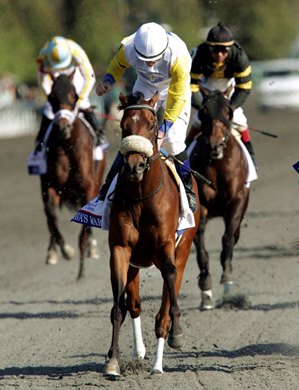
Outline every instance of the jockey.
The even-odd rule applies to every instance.
[[[85,118],[90,124],[94,130],[97,138],[97,144],[104,150],[108,148],[109,144],[105,134],[91,106],[89,99],[89,95],[95,83],[95,77],[93,68],[84,50],[74,41],[60,36],[56,36],[46,43],[40,51],[37,59],[38,67],[38,83],[47,97],[51,92],[53,80],[62,74],[66,74],[71,80],[79,97],[77,103],[77,108],[84,113]],[[50,122],[54,119],[54,115],[51,104],[47,102],[44,107],[41,125],[39,132],[36,138],[36,152],[42,148],[45,134]]]
[[[217,89],[224,93],[228,98],[234,111],[232,122],[232,128],[237,138],[241,138],[256,166],[255,157],[246,117],[241,106],[243,105],[251,92],[252,84],[251,68],[248,57],[244,50],[238,43],[234,41],[232,34],[228,28],[219,23],[209,31],[206,41],[191,50],[192,63],[191,76],[192,106],[198,109],[201,104],[202,98],[200,91],[201,86],[206,89],[213,90]],[[190,130],[187,136],[186,143],[190,144],[196,134],[200,133],[200,126],[201,122],[197,112],[195,113]]]
[[[162,138],[158,145],[159,149],[162,142],[165,149],[184,164],[180,164],[174,160],[176,168],[185,188],[191,210],[195,211],[197,207],[196,197],[193,191],[189,160],[186,150],[185,139],[191,111],[191,101],[190,80],[191,58],[185,43],[175,34],[167,31],[160,25],[153,22],[141,25],[135,33],[123,39],[118,51],[112,60],[103,79],[96,87],[96,93],[101,96],[111,90],[113,84],[121,79],[126,69],[133,67],[138,75],[133,88],[133,93],[138,91],[143,93],[145,100],[150,100],[157,91],[159,95],[156,110],[162,107],[164,111],[164,118],[160,124],[158,138]],[[106,181],[99,192],[99,200],[104,200],[113,178],[121,168],[123,164],[123,157],[119,152],[107,176]]]

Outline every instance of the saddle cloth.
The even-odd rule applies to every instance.
[[[240,140],[236,138],[237,142],[240,144],[241,148],[245,155],[248,165],[248,174],[246,182],[246,187],[250,187],[251,182],[257,179],[258,178],[256,169],[254,165],[251,157],[247,149],[241,140]],[[195,146],[197,142],[195,138],[190,144],[186,150],[189,157],[189,159]]]
[[[100,201],[97,197],[93,199],[77,212],[71,220],[73,222],[84,224],[104,230],[109,230],[110,212],[113,198],[113,194],[117,181],[118,174],[116,175],[111,184],[104,201]],[[178,234],[182,234],[184,230],[195,226],[194,215],[190,208],[184,186],[177,173],[173,171],[174,167],[170,168],[171,169],[176,178],[179,188],[180,200],[180,211],[177,229]]]

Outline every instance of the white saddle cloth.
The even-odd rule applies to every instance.
[[[240,144],[241,148],[243,151],[247,160],[248,166],[248,174],[246,182],[246,187],[250,187],[251,182],[257,179],[258,178],[256,169],[254,165],[251,157],[247,149],[242,141],[236,138],[237,142]],[[186,150],[189,157],[189,159],[195,146],[197,142],[197,140],[193,140]]]
[[[79,210],[71,220],[71,221],[79,223],[84,224],[104,230],[109,230],[110,215],[112,200],[109,200],[110,194],[114,191],[117,180],[118,175],[116,175],[111,184],[104,201],[100,201],[97,197],[92,200]],[[195,226],[194,215],[190,208],[184,186],[180,180],[180,200],[181,206],[180,208],[181,212],[179,216],[177,231],[181,231]],[[113,195],[112,193],[111,199],[113,199]]]

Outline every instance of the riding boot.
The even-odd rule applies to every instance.
[[[192,179],[191,173],[190,170],[190,164],[186,150],[185,150],[179,154],[174,157],[179,160],[183,163],[181,165],[178,161],[174,161],[175,163],[176,169],[182,181],[186,191],[187,199],[188,197],[189,206],[192,212],[195,212],[197,208],[197,203],[196,196],[193,190]]]
[[[35,152],[37,152],[41,150],[44,144],[44,138],[47,130],[51,122],[51,120],[47,117],[44,115],[42,115],[42,118],[40,128],[35,140]]]
[[[119,151],[107,175],[105,182],[102,186],[100,190],[98,198],[100,201],[104,201],[106,197],[108,191],[113,180],[117,173],[119,173],[121,169],[123,166],[124,160],[123,156]]]
[[[250,155],[254,165],[257,170],[257,165],[255,155],[251,141],[246,141],[248,142],[243,142]]]
[[[97,145],[102,147],[101,148],[104,150],[108,149],[109,145],[109,143],[104,131],[100,123],[97,118],[95,112],[91,109],[87,109],[89,110],[82,110],[86,119],[87,120],[94,130],[97,138]]]

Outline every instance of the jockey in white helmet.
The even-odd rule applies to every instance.
[[[176,163],[177,170],[186,189],[190,207],[194,211],[197,207],[195,194],[192,189],[192,183],[188,156],[185,150],[185,139],[190,116],[191,106],[190,74],[191,66],[191,58],[185,43],[176,34],[167,31],[159,24],[152,22],[141,25],[135,33],[123,39],[119,49],[110,63],[103,79],[97,86],[96,91],[98,95],[103,95],[111,89],[113,84],[121,79],[126,69],[133,67],[138,75],[133,88],[133,93],[138,91],[143,93],[145,100],[150,100],[157,91],[159,95],[156,110],[163,106],[164,112],[164,117],[159,129],[159,138],[163,138],[163,146],[167,151],[183,162],[183,165]],[[112,180],[122,165],[122,155],[119,153],[107,176],[106,182],[101,189],[99,196],[100,200],[104,200]]]

